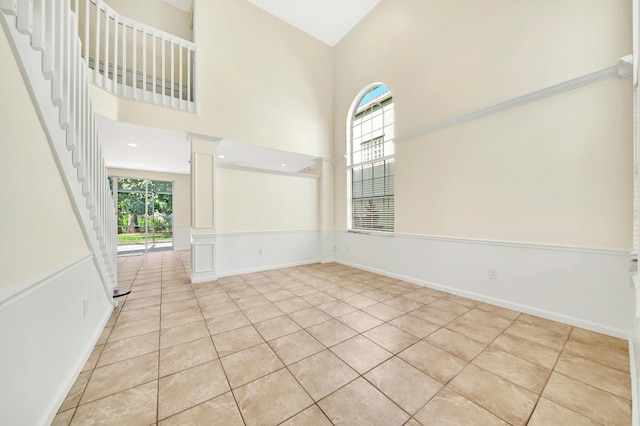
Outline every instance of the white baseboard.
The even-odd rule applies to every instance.
[[[321,230],[294,230],[292,231],[276,231],[233,233],[222,233],[217,235],[217,276],[225,276],[317,263],[321,261]]]
[[[113,309],[109,300],[104,295],[104,289],[92,256],[86,256],[57,269],[15,296],[10,300],[5,300],[0,307],[0,340],[2,344],[2,362],[0,366],[2,393],[0,400],[0,410],[4,424],[50,424],[63,401],[89,356]]]
[[[336,231],[336,262],[375,272],[471,298],[625,339],[629,336],[632,305],[632,291],[629,287],[629,254],[623,251],[534,244],[406,235],[384,236],[368,235]],[[489,279],[489,269],[497,270],[497,279]]]
[[[222,277],[238,275],[267,271],[286,268],[308,265],[318,263],[317,259],[312,261],[300,262],[294,263],[273,265],[266,267],[246,268],[232,271],[228,271],[218,275],[218,277]]]

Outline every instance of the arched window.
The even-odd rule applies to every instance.
[[[377,83],[368,87],[357,97],[350,110],[350,119],[348,145],[349,202],[350,229],[354,230],[394,232],[394,111],[391,90],[385,84]]]

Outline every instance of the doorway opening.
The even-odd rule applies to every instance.
[[[109,177],[110,183],[117,208],[118,235],[117,236],[118,254],[136,254],[158,250],[173,250],[173,181],[116,177]]]

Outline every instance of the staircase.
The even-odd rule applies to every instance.
[[[106,295],[112,300],[117,281],[116,242],[117,235],[116,214],[101,150],[89,89],[90,83],[118,96],[189,112],[196,112],[195,93],[195,65],[196,45],[191,42],[120,15],[101,0],[0,0],[0,22],[13,45],[13,49],[60,170],[103,282]]]
[[[71,8],[69,0],[0,0],[0,23],[11,41],[16,59],[21,69],[66,187],[102,280],[105,294],[114,305],[113,290],[117,283],[116,239],[117,233],[115,208],[108,183],[106,170],[101,151],[93,108],[89,93],[89,69],[81,54],[82,45],[78,35],[78,20]]]

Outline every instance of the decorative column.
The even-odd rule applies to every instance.
[[[216,144],[222,139],[209,136],[189,133],[189,138],[191,142],[191,283],[210,281],[217,279],[216,264],[216,216],[215,212],[216,174]]]
[[[329,263],[334,261],[334,212],[333,191],[334,181],[333,177],[334,171],[334,165],[331,160],[323,158],[316,160],[320,173],[319,186],[319,196],[321,244],[321,263]]]

